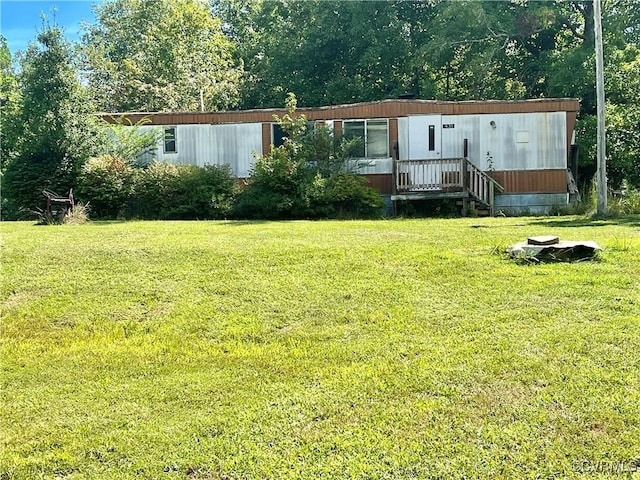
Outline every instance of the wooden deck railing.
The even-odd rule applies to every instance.
[[[450,158],[448,159],[413,160],[400,160],[394,162],[394,186],[397,194],[419,194],[440,192],[444,193],[459,192],[461,197],[468,197],[489,207],[491,214],[493,213],[495,191],[504,191],[503,187],[485,172],[479,169],[466,158]]]
[[[463,186],[461,172],[464,159],[435,159],[433,160],[404,160],[395,162],[396,168],[396,188],[398,192],[417,192],[434,191],[458,189],[462,190]]]

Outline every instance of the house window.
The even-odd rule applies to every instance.
[[[361,158],[384,158],[388,157],[388,121],[385,119],[345,121],[343,121],[343,135],[345,139],[359,138],[363,140],[354,152],[354,156]]]
[[[278,147],[284,145],[284,139],[289,137],[288,133],[277,123],[272,123],[272,143],[274,147]],[[316,127],[316,122],[308,121],[306,124],[306,133],[310,133],[314,131]]]
[[[165,127],[164,134],[164,153],[177,153],[176,129],[175,125],[170,127]]]
[[[288,137],[287,133],[285,132],[279,124],[272,124],[272,143],[274,147],[278,147],[284,144],[284,139]]]

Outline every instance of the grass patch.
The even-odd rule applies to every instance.
[[[594,478],[594,471],[618,462],[640,461],[640,217],[595,221],[549,218],[293,222],[137,222],[35,227],[26,223],[2,223],[2,375],[0,472],[3,478],[203,478]],[[522,266],[495,252],[528,236],[554,233],[565,239],[595,239],[604,249],[598,262]]]

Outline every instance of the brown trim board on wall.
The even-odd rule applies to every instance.
[[[451,102],[432,100],[385,100],[381,101],[298,109],[297,113],[305,115],[308,120],[325,120],[379,118],[395,118],[409,115],[430,114],[457,115],[503,113],[520,113],[564,111],[575,114],[579,109],[579,101],[575,99],[536,99],[517,101],[473,101]],[[125,117],[134,123],[147,118],[151,125],[253,123],[273,123],[275,114],[280,116],[287,112],[282,109],[256,109],[252,110],[220,112],[141,112],[124,113]],[[98,114],[106,120],[115,122],[122,114]]]

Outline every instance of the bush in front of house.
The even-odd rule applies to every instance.
[[[273,155],[261,158],[255,165],[247,187],[238,195],[234,208],[234,215],[239,218],[262,219],[362,218],[380,217],[384,201],[376,190],[368,186],[367,178],[348,172],[343,172],[327,177],[315,168],[304,164],[297,164],[282,158],[282,152],[275,151]]]
[[[241,218],[264,219],[277,219],[310,218],[321,216],[322,211],[326,209],[323,180],[317,176],[301,159],[292,154],[291,149],[286,146],[275,148],[267,155],[260,157],[253,166],[247,187],[238,195],[234,207],[234,215]]]
[[[288,136],[280,146],[274,147],[265,155],[258,157],[252,168],[247,188],[238,195],[234,208],[234,215],[241,218],[282,219],[309,218],[355,218],[380,216],[383,202],[378,192],[367,185],[367,180],[348,169],[354,164],[350,160],[352,152],[358,141],[335,138],[326,126],[316,125],[312,132],[307,130],[307,121],[304,115],[295,116],[296,97],[290,94],[286,105],[288,113],[281,118],[275,115],[275,119]]]
[[[370,218],[380,216],[384,203],[379,193],[374,189],[368,186],[368,182],[366,178],[349,172],[342,172],[328,179],[326,196],[332,208],[332,216],[339,218]]]
[[[225,218],[231,209],[234,185],[233,175],[229,166],[208,165],[203,167],[192,165],[181,165],[159,162],[153,162],[139,171],[130,205],[132,216],[144,219],[173,220],[216,219]]]
[[[90,216],[95,219],[113,219],[126,216],[126,207],[133,193],[137,169],[133,168],[129,163],[119,156],[113,155],[103,155],[89,159],[83,166],[78,181],[75,197],[89,204]]]

